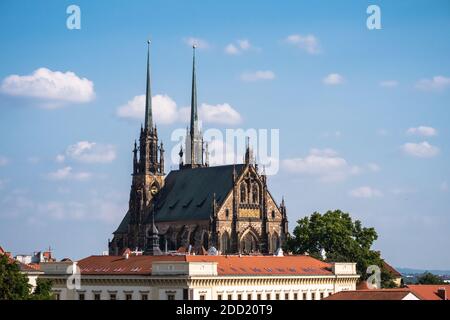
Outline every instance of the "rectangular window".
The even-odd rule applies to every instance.
[[[54,294],[55,301],[56,300],[60,300],[60,294]]]
[[[321,300],[324,299],[324,294],[322,291],[320,294],[320,298]]]
[[[110,294],[110,300],[116,300],[116,294]]]
[[[232,300],[232,294],[229,294],[228,296],[228,300]]]
[[[183,300],[188,300],[189,298],[189,292],[187,288],[184,288],[183,291]]]
[[[94,296],[94,300],[100,300],[100,294],[99,293],[95,293]]]
[[[262,300],[262,295],[261,294],[257,294],[257,300]]]
[[[80,293],[79,296],[79,300],[85,300],[85,294],[84,293]]]
[[[289,300],[289,293],[285,293],[285,300]]]
[[[222,300],[222,294],[218,294],[217,299],[218,300]]]
[[[141,296],[141,300],[148,300],[148,294],[142,294]]]
[[[242,295],[240,294],[238,294],[238,300],[242,300]]]
[[[294,300],[298,300],[298,293],[294,293]]]
[[[316,298],[316,294],[315,293],[311,293],[311,300],[315,300]]]
[[[267,292],[266,297],[267,300],[271,300],[271,295],[272,294],[268,293]]]
[[[205,295],[200,295],[200,300],[206,300],[206,299]]]
[[[280,294],[278,293],[276,293],[276,300],[280,300]]]
[[[252,300],[252,294],[248,294],[247,296],[247,300]]]
[[[303,293],[303,300],[307,300],[307,293]]]
[[[132,300],[132,294],[126,294],[125,297],[126,300]]]

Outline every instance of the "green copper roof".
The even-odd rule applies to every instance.
[[[208,167],[171,171],[165,180],[165,185],[158,195],[156,202],[156,210],[155,221],[177,221],[200,220],[207,220],[211,216],[213,196],[215,193],[217,203],[220,204],[224,201],[227,194],[232,190],[233,185],[232,178],[234,165],[223,165],[225,166]],[[240,164],[234,166],[238,175],[242,172],[244,165]]]

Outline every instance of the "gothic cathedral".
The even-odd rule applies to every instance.
[[[190,125],[186,138],[185,152],[181,148],[179,169],[171,171],[166,177],[164,173],[164,150],[163,143],[159,143],[157,129],[153,122],[152,111],[150,61],[150,41],[147,56],[147,70],[145,120],[140,132],[139,147],[134,142],[132,180],[128,211],[116,231],[113,238],[109,243],[109,255],[120,255],[127,249],[140,251],[149,255],[158,255],[172,252],[189,250],[198,254],[204,254],[213,247],[221,254],[272,254],[286,242],[288,231],[288,222],[284,198],[278,206],[268,189],[266,175],[259,172],[258,167],[254,160],[249,143],[247,142],[244,163],[209,167],[207,146],[204,142],[198,123],[195,57],[195,46],[193,57]]]

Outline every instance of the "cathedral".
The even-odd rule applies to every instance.
[[[286,208],[283,200],[277,204],[268,189],[266,175],[258,170],[258,166],[253,157],[249,142],[247,142],[243,163],[217,166],[209,166],[207,144],[204,143],[199,124],[197,104],[195,45],[193,49],[192,83],[190,124],[185,141],[185,148],[180,150],[180,162],[178,170],[174,170],[165,175],[164,168],[164,145],[159,142],[157,128],[153,121],[152,110],[150,60],[150,42],[148,43],[145,115],[144,126],[140,129],[139,147],[135,140],[133,152],[133,170],[128,210],[109,243],[109,255],[122,255],[127,249],[140,251],[147,255],[159,255],[170,252],[181,251],[202,254],[212,250],[220,254],[274,254],[284,243],[288,234],[288,224]]]

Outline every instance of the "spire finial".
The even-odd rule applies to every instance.
[[[145,129],[146,129],[150,130],[153,126],[152,111],[152,103],[151,88],[151,84],[150,63],[150,49],[151,39],[147,40],[148,47],[147,62],[147,76],[146,91],[146,95],[145,116]]]
[[[192,46],[193,50],[193,58],[192,77],[192,81],[191,102],[191,117],[190,126],[191,136],[198,131],[198,123],[197,104],[197,100],[196,79],[195,58],[195,52],[196,46],[195,44]]]

